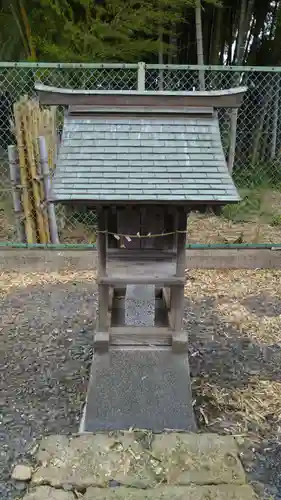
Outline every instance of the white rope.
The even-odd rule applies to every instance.
[[[180,231],[168,232],[164,232],[157,234],[153,234],[149,233],[145,235],[141,235],[139,232],[135,234],[123,234],[111,232],[109,232],[105,230],[98,230],[97,233],[100,234],[105,234],[114,236],[117,240],[120,240],[120,238],[124,238],[128,241],[130,242],[131,240],[135,238],[140,239],[149,238],[162,237],[174,235],[178,233],[183,233],[187,234],[187,231]]]

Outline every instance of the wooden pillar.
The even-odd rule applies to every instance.
[[[187,334],[182,331],[184,311],[184,285],[179,285],[171,287],[171,315],[173,332],[172,339],[172,351],[178,353],[187,351]],[[186,257],[185,249],[186,241],[186,235],[187,219],[185,211],[178,209],[176,216],[177,217],[176,230],[178,231],[176,237],[176,277],[185,277]]]
[[[101,277],[106,275],[107,250],[107,244],[108,246],[107,237],[107,211],[103,208],[101,208],[98,213],[98,228],[97,239],[98,261],[98,276]]]
[[[109,304],[109,285],[105,284],[99,284],[98,289],[98,313],[97,330],[95,334],[94,347],[97,352],[107,352],[109,347],[109,324],[108,320]],[[107,209],[101,208],[98,213],[98,229],[97,238],[98,260],[98,277],[100,278],[106,276],[107,272],[107,256],[108,236],[107,232],[108,228],[107,225]]]

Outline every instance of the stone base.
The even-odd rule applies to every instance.
[[[136,500],[140,499],[157,500],[255,500],[256,496],[250,486],[246,484],[246,477],[238,455],[235,439],[230,436],[220,436],[213,434],[204,434],[168,433],[153,435],[150,431],[137,430],[109,434],[86,434],[79,436],[52,436],[45,438],[42,442],[37,455],[37,465],[31,479],[30,488],[23,500],[76,500],[78,492],[84,500]]]
[[[102,489],[100,488],[88,488],[85,495],[80,500],[174,500],[255,500],[256,498],[253,491],[250,486],[246,485],[240,486],[229,485],[213,486],[194,486],[184,487],[161,487],[149,490],[142,490],[123,488]],[[58,490],[45,486],[37,488],[24,497],[24,500],[76,500],[77,497],[71,492],[67,492],[62,490]]]
[[[161,432],[166,429],[173,429],[195,431],[196,427],[193,413],[191,387],[189,370],[188,353],[178,354],[173,354],[170,348],[111,348],[107,354],[95,354],[93,358],[84,422],[84,426],[80,431],[89,432],[129,429],[134,427],[150,429],[155,432]]]

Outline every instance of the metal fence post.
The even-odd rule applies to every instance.
[[[143,62],[139,62],[138,65],[138,81],[137,83],[138,87],[138,91],[145,91],[145,63]]]

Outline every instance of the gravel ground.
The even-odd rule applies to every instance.
[[[61,433],[77,432],[86,390],[92,351],[92,333],[94,329],[94,314],[96,303],[95,274],[90,265],[71,257],[58,264],[54,252],[54,263],[44,259],[18,258],[16,254],[6,261],[0,256],[1,323],[0,328],[1,376],[0,385],[1,411],[0,486],[0,500],[14,500],[22,495],[23,491],[9,479],[13,464],[32,461],[37,441],[42,435]],[[195,411],[201,430],[235,434],[239,436],[242,458],[250,479],[254,481],[258,491],[265,491],[263,498],[281,499],[281,384],[280,375],[281,353],[280,332],[281,328],[281,271],[194,271],[188,273],[186,292],[186,325],[190,332],[190,355]]]
[[[0,283],[2,295],[0,333],[1,337],[1,353],[4,353],[4,363],[1,362],[1,379],[0,386],[2,415],[0,417],[1,435],[0,460],[0,500],[14,500],[21,492],[22,483],[13,484],[9,477],[13,464],[29,462],[32,458],[37,439],[43,435],[59,433],[77,432],[86,391],[89,368],[92,352],[92,333],[94,329],[94,315],[96,300],[93,273],[74,273],[71,269],[60,272],[45,273],[45,271],[34,273],[26,271],[22,272],[8,269],[0,275]]]

